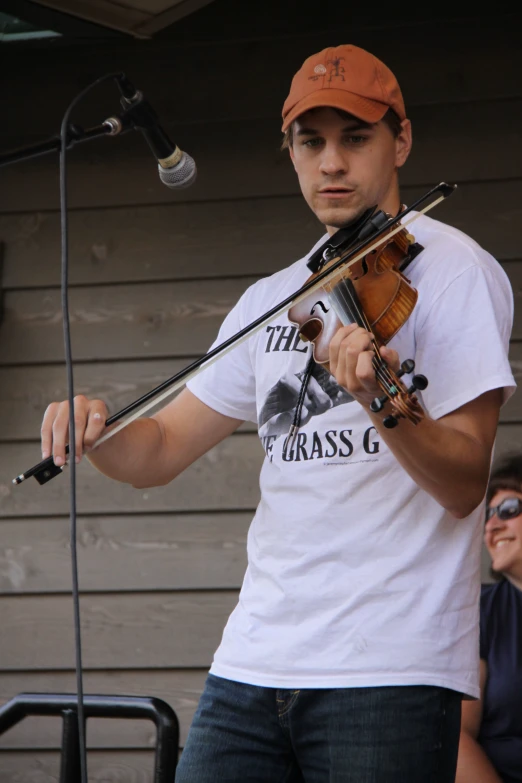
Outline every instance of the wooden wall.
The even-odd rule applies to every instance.
[[[220,0],[151,42],[82,43],[13,49],[7,54],[10,76],[2,88],[10,123],[1,125],[1,149],[32,142],[55,132],[66,104],[88,81],[109,70],[122,69],[145,91],[170,133],[197,159],[199,174],[195,187],[177,194],[161,185],[141,137],[106,139],[76,148],[70,155],[71,302],[76,392],[104,397],[114,412],[206,350],[225,314],[249,283],[278,269],[305,252],[320,235],[320,226],[305,206],[286,155],[279,152],[279,112],[292,74],[307,55],[335,42],[350,41],[373,51],[394,69],[402,85],[414,130],[414,150],[402,178],[406,203],[440,179],[459,183],[459,191],[434,215],[471,234],[500,259],[513,284],[517,305],[511,355],[516,376],[522,372],[522,239],[522,185],[520,16],[386,19],[332,19],[319,30],[313,15],[294,14],[294,5],[268,2],[262,17],[247,14],[236,0]],[[168,487],[143,491],[110,482],[83,463],[78,470],[79,552],[86,692],[156,695],[168,700],[179,715],[182,745],[214,651],[245,571],[245,535],[258,495],[257,473],[263,456],[253,429],[245,426]],[[68,520],[68,482],[63,476],[40,488],[34,481],[15,489],[10,479],[39,459],[39,424],[48,401],[65,397],[59,294],[59,232],[57,159],[49,156],[0,171],[0,240],[4,246],[3,319],[0,328],[0,701],[23,691],[75,691]],[[146,722],[91,722],[88,735],[91,780],[139,783],[151,781],[153,730]],[[3,783],[58,780],[59,721],[34,718],[0,739],[0,778]],[[500,451],[521,444],[522,399],[518,393],[503,411],[498,440]],[[117,109],[116,94],[104,88],[78,111],[78,121],[93,126]]]

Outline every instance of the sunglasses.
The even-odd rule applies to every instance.
[[[486,511],[486,521],[488,521],[492,516],[496,514],[498,519],[504,521],[515,518],[522,513],[522,499],[515,497],[511,497],[503,500],[500,504],[495,507],[489,507]]]

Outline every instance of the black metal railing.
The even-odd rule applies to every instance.
[[[149,719],[155,724],[157,732],[153,783],[173,783],[177,759],[179,740],[179,724],[174,710],[162,699],[147,697],[98,695],[85,695],[83,700],[85,717],[137,719]],[[28,716],[62,716],[63,727],[61,755],[60,783],[77,783],[80,779],[80,756],[78,728],[77,696],[72,694],[20,693],[0,708],[0,736]]]

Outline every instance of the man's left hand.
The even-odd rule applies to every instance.
[[[355,324],[351,324],[340,328],[331,341],[329,348],[329,356],[330,370],[339,384],[345,388],[363,407],[368,408],[373,399],[377,396],[381,396],[383,392],[377,382],[373,365],[374,351],[371,333]],[[381,347],[380,352],[383,359],[395,372],[399,370],[400,362],[397,352],[386,347]]]

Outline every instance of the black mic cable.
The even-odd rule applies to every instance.
[[[76,437],[74,411],[74,387],[68,292],[68,224],[67,201],[67,151],[70,115],[74,108],[90,90],[104,82],[117,78],[118,74],[109,74],[95,80],[77,95],[69,105],[63,116],[60,133],[60,198],[61,242],[61,296],[65,358],[67,378],[67,393],[69,405],[70,483],[70,536],[75,647],[77,693],[78,701],[78,722],[81,783],[88,783],[86,751],[86,731],[83,698],[83,676],[79,595],[77,545],[77,521],[75,443]]]
[[[120,90],[124,112],[134,127],[143,133],[157,160],[162,182],[173,189],[187,187],[195,181],[196,169],[194,160],[172,143],[159,124],[157,116],[150,105],[143,98],[122,73],[111,73],[97,79],[82,90],[67,107],[62,120],[59,139],[60,167],[61,284],[61,297],[64,347],[67,381],[67,397],[69,405],[69,445],[65,452],[69,452],[70,482],[70,536],[76,673],[78,710],[78,724],[81,783],[88,783],[86,749],[86,731],[83,697],[83,678],[77,544],[76,464],[74,459],[76,436],[74,412],[74,385],[70,325],[68,281],[69,271],[67,194],[67,150],[70,143],[75,140],[74,130],[68,121],[73,109],[93,88],[114,78]],[[122,131],[127,117],[110,117],[103,124],[105,134],[116,135]],[[51,142],[36,150],[34,154],[42,154],[56,149],[56,142]],[[11,155],[4,163],[14,162],[23,159],[23,155]],[[100,135],[100,128],[95,128],[96,133],[88,132],[84,138]],[[21,483],[27,476],[20,476],[13,483]]]

